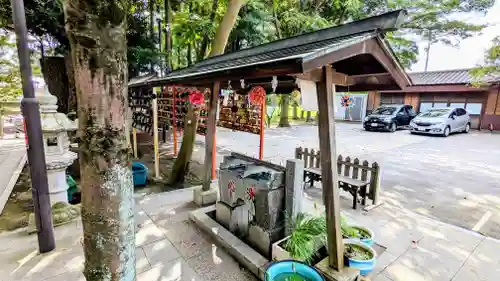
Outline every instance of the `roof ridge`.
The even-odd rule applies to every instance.
[[[425,71],[408,72],[409,75],[414,74],[423,74],[430,73],[447,72],[454,72],[469,71],[474,68],[460,68],[458,69],[439,70]]]

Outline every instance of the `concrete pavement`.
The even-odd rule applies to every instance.
[[[8,199],[27,160],[24,138],[17,139],[12,135],[7,135],[4,139],[0,139],[0,169],[1,173],[0,180],[0,215]]]
[[[357,157],[363,160],[376,161],[380,164],[382,172],[382,199],[388,204],[407,209],[452,224],[477,231],[491,237],[500,238],[500,172],[500,148],[500,135],[473,131],[468,134],[454,134],[447,138],[413,135],[404,129],[393,133],[363,131],[360,124],[337,123],[337,153],[346,156]],[[295,148],[299,146],[318,149],[319,145],[317,127],[305,125],[288,128],[276,128],[266,129],[264,155],[266,160],[276,163],[283,163],[288,159],[293,158]],[[259,149],[259,136],[255,135],[218,128],[217,137],[218,161],[232,150],[257,157]],[[194,156],[197,161],[203,163],[203,148]],[[198,143],[203,146],[203,137],[197,136]],[[310,194],[318,194],[313,189]]]
[[[195,227],[188,219],[188,212],[196,208],[192,201],[192,189],[185,189],[167,193],[146,195],[137,195],[135,215],[136,225],[136,268],[138,281],[231,281],[235,280],[246,281],[254,281],[258,280],[249,272],[240,268],[236,261],[220,248],[207,236]],[[82,223],[79,221],[59,227],[55,228],[56,242],[56,249],[50,253],[44,254],[38,254],[37,237],[33,235],[28,236],[25,230],[4,233],[0,234],[0,281],[85,281],[82,273],[84,262],[82,243]]]
[[[371,227],[375,234],[375,241],[388,248],[377,259],[377,265],[370,278],[374,281],[497,281],[500,273],[500,241],[482,236],[476,233],[437,221],[388,204],[367,212],[351,210],[349,200],[344,200],[342,211],[350,223],[356,223]],[[192,202],[192,188],[170,192],[146,195],[136,194],[136,268],[138,281],[234,281],[257,281],[256,277],[242,267],[226,252],[188,220],[188,213],[197,208]],[[85,281],[82,272],[84,260],[81,241],[82,237],[82,227],[79,221],[55,229],[57,248],[53,252],[41,255],[37,253],[37,241],[35,235],[28,236],[24,230],[0,234],[0,281]],[[304,211],[314,212],[323,211],[321,204],[313,204],[314,199],[305,194]]]

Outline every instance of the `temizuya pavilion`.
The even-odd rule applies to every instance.
[[[377,16],[269,43],[255,47],[206,59],[186,68],[175,71],[162,78],[142,79],[129,85],[129,87],[154,87],[172,84],[204,88],[211,88],[211,93],[218,93],[221,88],[226,88],[229,80],[236,81],[244,79],[246,85],[270,87],[273,76],[277,76],[279,81],[278,92],[295,89],[295,78],[317,82],[317,94],[319,114],[319,132],[323,194],[328,230],[329,266],[340,271],[344,266],[342,238],[340,224],[340,209],[337,176],[334,110],[335,90],[346,91],[399,90],[411,85],[411,81],[405,72],[388,43],[384,38],[386,32],[395,31],[405,18],[406,11],[395,11]],[[205,170],[203,190],[209,191],[211,187],[216,127],[216,107],[218,100],[218,94],[211,94],[208,121],[208,131],[206,137]],[[232,88],[238,89],[238,83],[233,83]]]

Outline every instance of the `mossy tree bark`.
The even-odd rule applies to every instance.
[[[130,150],[127,143],[127,111],[128,107],[127,92],[126,15],[128,11],[127,0],[65,0],[64,5],[67,32],[71,46],[78,103],[79,131],[79,146],[82,151],[79,156],[81,169],[82,211],[85,262],[84,275],[87,281],[132,281],[136,280],[135,263],[135,246],[133,185],[130,164]]]
[[[171,185],[175,185],[183,183],[186,175],[188,172],[190,159],[191,159],[194,147],[194,143],[196,135],[197,127],[197,118],[193,107],[189,104],[188,109],[185,120],[184,131],[181,147],[179,152],[178,157],[173,166],[171,176],[169,177],[168,184]]]

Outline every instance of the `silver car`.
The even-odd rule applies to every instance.
[[[457,132],[461,132],[468,133],[471,125],[471,120],[470,116],[464,108],[434,108],[422,113],[421,113],[410,122],[410,132],[413,134],[419,133],[426,134],[441,135],[445,137],[449,136],[450,133]]]

